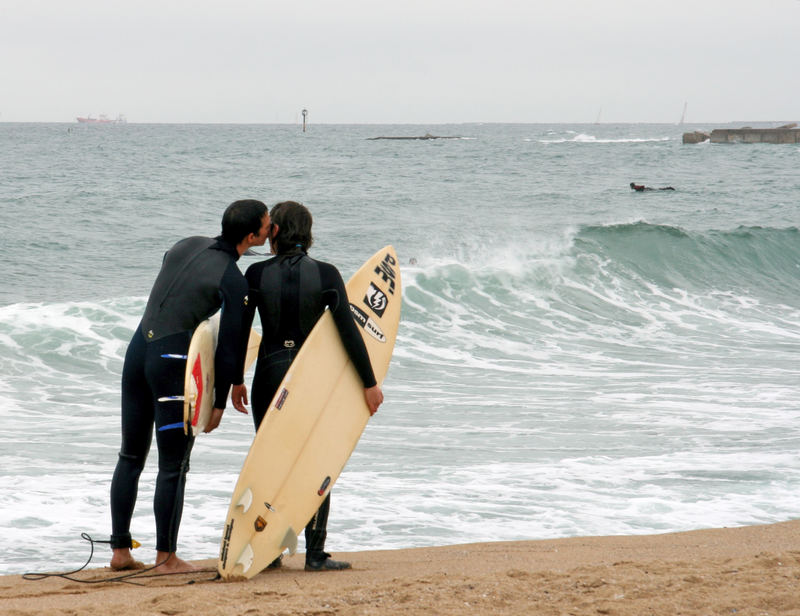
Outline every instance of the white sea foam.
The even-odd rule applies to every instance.
[[[571,143],[592,143],[603,144],[628,143],[669,142],[672,138],[667,136],[652,138],[599,138],[593,135],[581,133],[569,138],[543,139],[538,139],[538,143],[548,144]]]

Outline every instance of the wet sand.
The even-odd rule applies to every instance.
[[[74,577],[100,582],[89,584],[54,578],[30,582],[19,576],[0,576],[0,614],[17,616],[42,615],[116,615],[120,616],[268,614],[281,615],[461,615],[465,614],[608,615],[800,615],[800,519],[777,524],[646,536],[591,537],[535,541],[484,543],[442,547],[333,554],[352,563],[353,569],[340,572],[304,572],[302,553],[285,559],[283,568],[265,571],[248,581],[224,582],[215,579],[216,559],[194,562],[207,570],[190,574],[134,578],[136,584],[105,581],[118,574],[105,567],[84,570]],[[147,557],[136,550],[138,559]]]

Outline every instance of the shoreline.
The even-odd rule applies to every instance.
[[[800,519],[774,524],[636,536],[581,537],[560,539],[485,543],[334,554],[334,558],[349,560],[354,569],[340,572],[304,572],[302,552],[285,558],[281,569],[264,571],[248,581],[229,582],[215,581],[216,558],[193,562],[208,569],[190,574],[136,578],[137,585],[101,581],[119,574],[106,567],[84,570],[73,577],[101,583],[85,584],[58,578],[27,582],[21,575],[0,576],[0,614],[14,616],[109,614],[131,616],[191,614],[205,616],[258,613],[354,616],[364,614],[444,615],[477,614],[602,614],[628,616],[647,614],[789,614],[800,615]]]

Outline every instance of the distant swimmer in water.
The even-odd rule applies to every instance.
[[[630,188],[638,192],[649,191],[656,189],[642,185],[636,184],[633,182],[630,183]],[[657,190],[665,190],[674,191],[675,189],[670,186],[665,187],[661,187]]]

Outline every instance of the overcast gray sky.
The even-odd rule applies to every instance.
[[[800,121],[800,1],[796,0],[391,0],[128,0],[0,0],[0,121],[74,121],[77,115],[125,114],[130,122],[295,122],[305,107],[312,123],[575,122],[633,122],[677,122],[687,102],[686,122]]]

